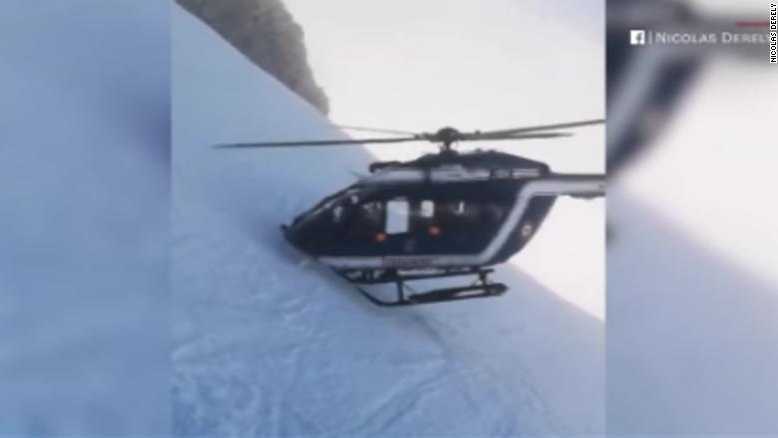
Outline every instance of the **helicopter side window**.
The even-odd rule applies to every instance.
[[[477,204],[473,204],[463,200],[456,200],[444,203],[441,207],[441,213],[443,216],[453,220],[460,221],[471,219],[477,214]]]
[[[467,210],[465,201],[458,201],[451,206],[452,210],[452,213],[457,216],[464,216]]]
[[[458,235],[463,239],[472,232],[474,225],[478,223],[479,217],[479,204],[464,200],[458,199],[446,201],[437,206],[438,210],[436,213],[436,221],[443,230],[447,230]]]
[[[423,218],[430,219],[434,217],[435,210],[435,206],[433,201],[429,200],[422,200],[420,206],[419,215]]]
[[[486,224],[494,225],[501,224],[506,215],[506,209],[497,202],[494,202],[485,204],[482,208],[481,220]]]
[[[390,199],[386,204],[386,234],[394,234],[407,233],[409,230],[409,224],[410,208],[408,200],[404,198]]]
[[[359,207],[359,225],[362,227],[373,231],[382,229],[383,224],[383,215],[384,211],[382,203],[377,201],[373,201],[364,204]]]

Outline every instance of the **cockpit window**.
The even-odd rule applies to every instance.
[[[348,234],[349,238],[359,241],[374,241],[376,234],[383,233],[384,225],[384,207],[383,203],[377,201],[373,201],[352,207],[354,213],[352,219],[348,221]]]
[[[344,207],[340,205],[334,207],[332,211],[333,217],[333,222],[337,223],[341,223],[343,221],[344,215]]]

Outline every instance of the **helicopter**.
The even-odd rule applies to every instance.
[[[545,219],[558,196],[568,196],[588,199],[605,195],[605,174],[555,174],[546,163],[502,152],[477,150],[461,153],[453,148],[458,142],[488,140],[492,141],[560,138],[573,135],[559,130],[603,124],[603,119],[487,131],[462,132],[450,126],[433,132],[415,133],[406,131],[340,126],[345,129],[381,132],[395,137],[335,140],[311,140],[221,144],[218,148],[326,147],[330,146],[427,142],[439,144],[439,151],[405,162],[396,161],[374,162],[369,167],[370,174],[353,184],[325,198],[281,228],[285,239],[295,248],[333,271],[351,284],[372,303],[381,306],[403,306],[499,296],[509,290],[506,285],[489,279],[494,266],[503,263],[527,245]],[[470,284],[418,292],[408,283],[436,278],[468,276],[476,280]],[[396,285],[396,299],[388,300],[368,291],[373,286],[387,283]]]

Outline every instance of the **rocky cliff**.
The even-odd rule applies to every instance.
[[[329,109],[328,100],[322,88],[317,85],[308,62],[303,36],[303,31],[287,10],[281,0],[176,0],[180,5],[205,22],[258,66],[276,78],[326,115]]]

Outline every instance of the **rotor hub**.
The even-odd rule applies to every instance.
[[[432,141],[442,143],[442,150],[451,150],[451,145],[456,142],[460,140],[462,136],[461,132],[456,129],[452,127],[445,127],[438,130],[432,137]]]

